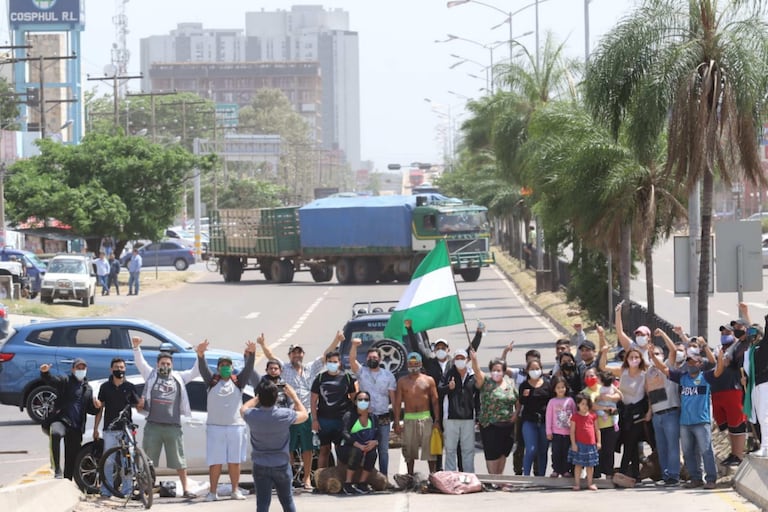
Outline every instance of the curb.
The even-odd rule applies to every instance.
[[[0,510],[11,511],[19,511],[36,510],[52,512],[72,512],[80,502],[81,493],[73,481],[65,479],[48,479],[0,488]]]

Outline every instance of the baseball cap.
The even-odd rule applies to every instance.
[[[580,344],[578,348],[580,349],[584,347],[585,347],[591,350],[596,350],[596,346],[595,345],[592,341],[588,340],[583,340]]]
[[[289,354],[294,352],[295,351],[305,352],[303,348],[299,345],[290,345],[289,348],[288,352]]]
[[[217,366],[223,362],[227,362],[231,365],[233,364],[233,360],[228,356],[223,356],[219,357],[217,362]]]
[[[732,332],[733,330],[732,325],[727,325],[729,326],[724,325],[720,325],[719,327],[719,331],[721,332],[726,331]]]
[[[447,347],[449,347],[449,346],[448,342],[444,339],[441,338],[441,339],[436,340],[435,345],[436,348],[437,346],[437,345],[442,343],[443,344]]]
[[[643,325],[639,325],[634,331],[635,334],[639,332],[642,334],[646,336],[650,336],[651,334],[650,330],[647,326]]]
[[[738,324],[743,326],[746,327],[750,325],[748,321],[743,318],[736,318],[738,319],[730,321],[730,326],[733,327]]]
[[[415,360],[419,362],[422,362],[422,357],[419,353],[415,352],[410,352],[407,356],[406,360],[408,361]]]
[[[86,366],[87,368],[87,364],[85,360],[81,358],[77,358],[73,361],[72,366],[74,368],[81,364]]]
[[[467,358],[468,356],[467,351],[463,349],[459,349],[455,351],[454,352],[454,358],[460,356]]]

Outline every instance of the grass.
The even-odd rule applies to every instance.
[[[86,308],[80,306],[75,302],[56,302],[50,305],[41,303],[39,299],[4,300],[3,302],[8,308],[9,313],[13,314],[54,318],[68,318],[110,316],[118,306],[100,304],[98,298],[100,293],[97,287],[97,295],[96,304]],[[141,273],[140,282],[141,293],[151,293],[173,289],[185,283],[197,279],[198,274],[193,272],[186,272],[166,271],[158,272],[156,277],[154,269],[146,269]],[[120,275],[119,282],[123,293],[127,293],[127,272]]]

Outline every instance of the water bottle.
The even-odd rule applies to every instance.
[[[318,450],[319,450],[321,444],[320,439],[318,433],[313,431],[312,434],[312,441],[313,449]]]

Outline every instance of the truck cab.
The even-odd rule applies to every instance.
[[[5,247],[0,250],[0,261],[6,262],[10,261],[14,258],[22,265],[24,273],[28,280],[31,295],[30,298],[35,298],[40,291],[43,277],[46,271],[46,264],[33,253],[29,251]]]

